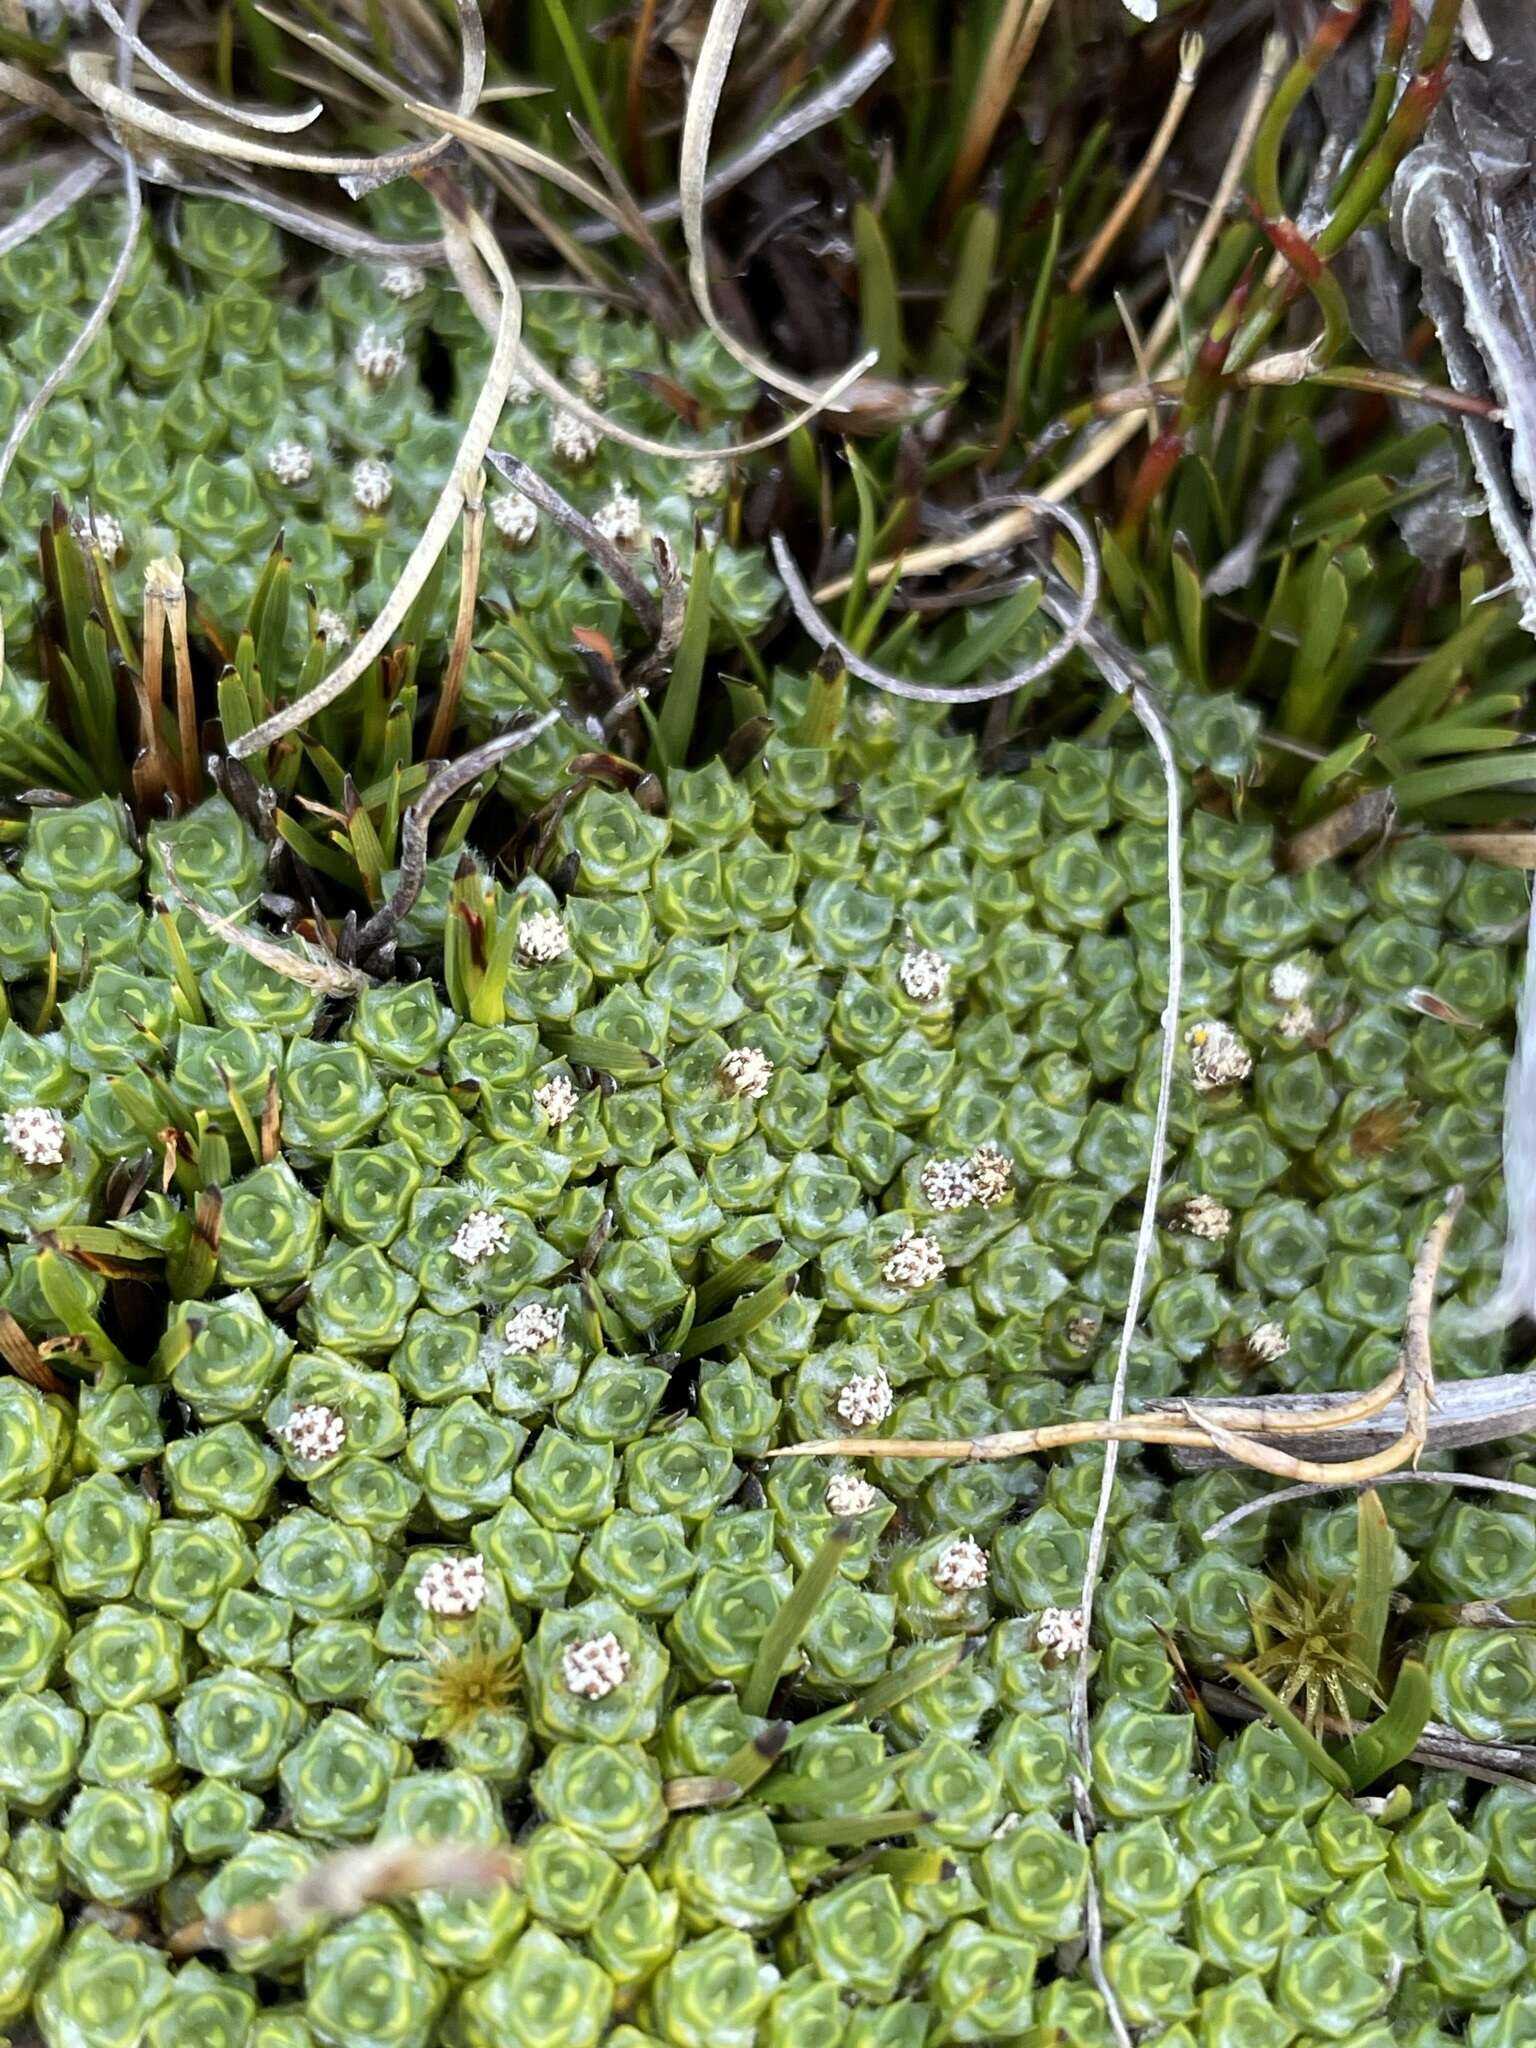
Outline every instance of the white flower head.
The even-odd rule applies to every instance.
[[[878,1505],[880,1497],[875,1487],[855,1473],[837,1473],[830,1478],[825,1489],[824,1502],[829,1513],[841,1517],[848,1517],[866,1513]]]
[[[509,1317],[503,1327],[503,1341],[507,1350],[520,1354],[532,1354],[555,1348],[562,1342],[567,1310],[563,1307],[532,1302],[523,1304]]]
[[[729,472],[725,460],[709,460],[685,465],[683,473],[684,491],[689,498],[699,500],[719,495],[726,488]]]
[[[747,1046],[730,1050],[721,1061],[718,1073],[721,1084],[729,1093],[753,1101],[762,1099],[771,1084],[775,1070],[772,1060],[758,1048]]]
[[[989,1580],[989,1562],[986,1552],[968,1535],[951,1542],[938,1557],[932,1569],[932,1578],[941,1589],[951,1592],[965,1592],[983,1589]]]
[[[496,494],[489,503],[490,516],[497,533],[508,546],[520,548],[530,544],[537,530],[540,515],[532,501],[514,490]]]
[[[842,1421],[854,1428],[885,1422],[894,1409],[894,1395],[888,1378],[882,1368],[871,1373],[855,1376],[842,1385],[835,1402],[836,1412]]]
[[[587,353],[578,353],[569,360],[568,369],[571,382],[584,398],[594,405],[602,400],[606,391],[606,374],[601,364]]]
[[[883,1278],[888,1285],[908,1291],[916,1291],[943,1278],[946,1270],[943,1253],[938,1241],[931,1233],[908,1230],[903,1232],[886,1255],[882,1267]]]
[[[905,993],[915,1002],[928,1003],[942,1000],[947,994],[951,969],[948,962],[937,952],[925,949],[911,949],[904,954],[898,969],[898,977]]]
[[[597,1637],[581,1641],[566,1648],[562,1658],[562,1672],[566,1688],[578,1696],[594,1701],[602,1700],[623,1684],[630,1672],[630,1655],[610,1630]]]
[[[574,1085],[567,1075],[556,1073],[534,1089],[534,1103],[552,1128],[558,1128],[575,1112],[579,1104],[579,1097]]]
[[[277,482],[286,487],[297,487],[309,481],[314,472],[314,455],[309,446],[300,439],[289,437],[277,440],[267,454],[267,470]]]
[[[1080,1355],[1085,1355],[1093,1349],[1102,1331],[1102,1319],[1095,1311],[1084,1311],[1071,1317],[1064,1327],[1063,1336],[1068,1348]]]
[[[0,1118],[0,1135],[22,1163],[29,1166],[50,1166],[63,1163],[67,1127],[55,1111],[31,1104],[4,1113]]]
[[[643,542],[645,534],[642,506],[636,496],[616,484],[609,498],[594,516],[593,525],[599,533],[619,547],[633,549]]]
[[[1276,1027],[1280,1036],[1289,1040],[1298,1040],[1310,1037],[1316,1029],[1317,1019],[1311,1002],[1301,1001],[1289,1005],[1280,1018]]]
[[[552,452],[559,461],[572,468],[582,468],[596,455],[600,436],[582,417],[569,411],[561,410],[554,415],[550,428],[550,444]]]
[[[344,1415],[326,1404],[312,1403],[295,1407],[278,1433],[297,1462],[316,1464],[335,1458],[344,1447],[348,1426]]]
[[[354,467],[352,474],[352,494],[357,507],[365,513],[374,514],[381,512],[389,503],[393,493],[394,485],[392,474],[387,464],[378,458],[369,457],[359,461]]]
[[[566,925],[556,912],[540,910],[531,913],[520,921],[517,936],[517,950],[521,959],[527,964],[547,964],[566,956],[571,950],[571,941]]]
[[[444,1618],[462,1618],[477,1612],[486,1598],[487,1588],[484,1563],[477,1554],[459,1558],[447,1557],[434,1560],[423,1573],[415,1588],[416,1600],[428,1614]]]
[[[1048,1607],[1042,1611],[1035,1625],[1035,1641],[1037,1649],[1060,1661],[1081,1655],[1088,1648],[1088,1631],[1084,1615],[1080,1608]]]
[[[352,630],[349,622],[341,612],[331,607],[322,607],[317,610],[315,621],[315,634],[334,650],[344,647],[352,640]]]
[[[983,1143],[971,1156],[969,1167],[975,1191],[975,1200],[984,1207],[997,1206],[1009,1197],[1013,1182],[1013,1163],[1006,1153],[993,1144]]]
[[[370,326],[364,330],[353,350],[353,362],[359,373],[371,382],[382,385],[400,374],[406,364],[406,352],[401,342],[378,327]]]
[[[122,554],[126,546],[125,530],[120,520],[109,512],[100,511],[89,514],[79,514],[71,520],[71,531],[82,547],[97,546],[108,562],[113,562]]]
[[[1291,1347],[1289,1337],[1282,1323],[1272,1320],[1257,1324],[1249,1333],[1245,1341],[1247,1352],[1257,1363],[1271,1363],[1286,1355]]]
[[[1185,1034],[1185,1043],[1190,1048],[1194,1085],[1198,1092],[1210,1092],[1233,1085],[1247,1078],[1253,1067],[1252,1055],[1238,1034],[1224,1022],[1209,1019],[1194,1023]]]
[[[1230,1231],[1233,1219],[1231,1210],[1213,1198],[1205,1195],[1195,1195],[1183,1203],[1171,1219],[1173,1227],[1191,1236],[1213,1242],[1225,1239]]]
[[[464,1267],[473,1267],[487,1258],[506,1249],[509,1241],[509,1232],[504,1218],[492,1210],[481,1207],[473,1210],[466,1216],[449,1245],[450,1252]]]
[[[976,1183],[970,1162],[935,1156],[927,1161],[920,1173],[920,1187],[925,1198],[936,1211],[953,1211],[970,1206],[976,1199]]]
[[[416,297],[426,288],[427,278],[425,271],[410,262],[400,261],[389,265],[381,273],[378,280],[380,288],[386,295],[398,301],[407,301]]]
[[[535,386],[519,371],[514,371],[507,381],[507,398],[509,404],[526,404],[532,401],[535,396]]]
[[[1314,965],[1305,956],[1277,963],[1271,970],[1268,980],[1269,995],[1276,1001],[1285,1004],[1298,1003],[1308,995],[1316,978]]]

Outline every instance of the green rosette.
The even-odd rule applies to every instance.
[[[81,1604],[124,1600],[132,1591],[146,1552],[156,1511],[138,1487],[130,1487],[114,1475],[96,1474],[79,1483],[49,1506],[44,1523],[56,1587],[68,1599]]]
[[[375,1833],[384,1811],[391,1782],[406,1770],[410,1756],[405,1746],[346,1710],[331,1710],[281,1759],[279,1775],[288,1813],[298,1833],[320,1839],[364,1837]]]
[[[74,1887],[87,1897],[105,1905],[125,1906],[168,1881],[176,1862],[169,1800],[161,1793],[141,1786],[87,1786],[74,1801],[63,1830],[63,1858]]]
[[[306,1277],[315,1262],[323,1219],[319,1202],[302,1187],[286,1162],[280,1159],[258,1168],[226,1189],[221,1216],[219,1274],[224,1284],[237,1289],[259,1289],[272,1294]]]
[[[51,1590],[22,1581],[4,1581],[0,1583],[0,1695],[12,1691],[38,1693],[48,1687],[58,1665],[70,1632],[63,1604]]]
[[[420,1308],[409,1318],[403,1340],[390,1357],[389,1371],[412,1401],[425,1405],[441,1404],[462,1393],[482,1393],[490,1381],[482,1356],[480,1323],[471,1315],[447,1317]]]
[[[1072,1796],[1072,1782],[1079,1769],[1064,1716],[1021,1710],[1006,1717],[994,1730],[989,1745],[989,1755],[1002,1780],[1005,1797],[1014,1810],[1061,1816],[1068,1811]]]
[[[430,981],[417,981],[365,989],[360,996],[349,1025],[349,1037],[377,1065],[406,1075],[433,1069],[458,1024],[453,1011],[438,1001]]]
[[[379,1661],[374,1645],[372,1626],[362,1621],[339,1620],[318,1622],[299,1630],[294,1640],[290,1662],[291,1678],[298,1697],[307,1705],[326,1705],[367,1699],[371,1691]]]
[[[14,1812],[36,1816],[50,1813],[74,1781],[85,1727],[85,1715],[55,1691],[47,1690],[36,1693],[14,1692],[0,1700],[0,1794]]]
[[[781,1571],[741,1571],[720,1567],[703,1569],[668,1626],[668,1642],[700,1684],[725,1681],[739,1685],[747,1679],[762,1640],[790,1589],[788,1573]]]
[[[64,809],[36,809],[31,815],[19,872],[23,882],[43,892],[57,909],[83,905],[103,895],[128,896],[139,880],[142,862],[133,847],[128,814],[120,801],[105,796]]]
[[[901,1780],[906,1805],[934,1816],[923,1831],[923,1839],[961,1848],[980,1848],[989,1843],[1005,1808],[1000,1776],[986,1754],[954,1738],[939,1735],[902,1767]]]
[[[1528,1741],[1536,1736],[1536,1641],[1526,1632],[1514,1630],[1455,1628],[1432,1634],[1425,1649],[1435,1715],[1472,1741]]]
[[[1463,1827],[1446,1801],[1432,1801],[1394,1835],[1388,1852],[1387,1867],[1394,1889],[1428,1907],[1444,1908],[1462,1901],[1476,1893],[1483,1882],[1488,1863],[1488,1848],[1480,1836]]]
[[[180,1022],[172,983],[105,963],[94,969],[87,985],[60,1006],[66,1021],[71,1064],[84,1075],[128,1074],[141,1062],[160,1059],[173,1041]]]
[[[185,1680],[185,1631],[176,1619],[135,1606],[111,1603],[99,1608],[72,1634],[64,1663],[78,1702],[92,1713],[178,1697]]]
[[[673,1515],[643,1515],[619,1508],[602,1523],[583,1547],[577,1569],[580,1584],[594,1593],[612,1596],[638,1615],[667,1616],[680,1605],[697,1566],[679,1518]]]
[[[438,1520],[450,1527],[462,1526],[476,1515],[490,1514],[508,1501],[526,1433],[520,1426],[488,1411],[467,1394],[444,1406],[416,1411],[403,1461]]]
[[[545,1527],[519,1500],[508,1501],[493,1518],[473,1525],[474,1546],[489,1564],[499,1570],[511,1601],[540,1608],[560,1606],[574,1574],[583,1543],[579,1534]]]
[[[224,1593],[208,1623],[198,1633],[196,1641],[212,1662],[253,1669],[284,1669],[289,1661],[289,1640],[293,1619],[289,1603],[243,1587]]]
[[[1280,1729],[1264,1722],[1253,1722],[1223,1750],[1219,1763],[1220,1776],[1246,1793],[1255,1817],[1264,1825],[1273,1827],[1292,1817],[1310,1821],[1326,1803],[1332,1787]]]
[[[851,1878],[803,1902],[796,1912],[794,1926],[799,1949],[819,1977],[845,1991],[876,2002],[895,1997],[922,1931],[903,1910],[894,1886],[884,1874]]]
[[[1175,1625],[1180,1645],[1202,1662],[1214,1665],[1246,1658],[1253,1649],[1252,1609],[1268,1586],[1263,1574],[1247,1566],[1222,1548],[1212,1548],[1173,1576],[1172,1583],[1176,1614]]]
[[[254,1294],[236,1291],[213,1303],[177,1303],[154,1360],[159,1371],[168,1374],[174,1391],[203,1423],[213,1424],[258,1413],[293,1348],[293,1339],[266,1318]]]
[[[333,1239],[314,1272],[297,1321],[306,1341],[344,1356],[371,1356],[390,1350],[403,1338],[408,1318],[419,1291],[415,1280],[392,1263],[379,1246],[371,1243],[349,1246]]]
[[[874,1682],[887,1668],[895,1637],[895,1601],[864,1587],[837,1582],[819,1604],[804,1637],[805,1668],[802,1680],[809,1690],[838,1698]]]
[[[587,1934],[621,1879],[618,1864],[593,1842],[558,1824],[545,1824],[537,1828],[526,1845],[522,1884],[534,1919],[562,1934],[578,1936]]]
[[[1095,1837],[1093,1845],[1094,1867],[1106,1925],[1146,1925],[1177,1933],[1183,1919],[1184,1903],[1197,1877],[1196,1867],[1160,1820],[1152,1819],[1105,1831]]]
[[[1335,1893],[1324,1905],[1324,1917],[1330,1930],[1358,1936],[1370,1955],[1384,1968],[1415,1963],[1421,1958],[1418,1936],[1419,1909],[1411,1899],[1404,1899],[1395,1892],[1383,1869],[1368,1871]]]
[[[327,1158],[361,1142],[379,1122],[387,1105],[384,1088],[363,1048],[343,1042],[315,1042],[299,1039],[290,1042],[279,1084],[284,1145],[300,1165]]]
[[[988,1923],[998,1931],[1043,1945],[1068,1938],[1076,1930],[1088,1879],[1088,1853],[1052,1819],[1040,1814],[1027,1814],[1021,1823],[989,1842],[979,1861],[978,1880],[986,1899]]]
[[[1112,1699],[1095,1715],[1091,1739],[1093,1778],[1097,1797],[1111,1817],[1128,1820],[1177,1812],[1190,1797],[1193,1729],[1188,1717],[1152,1713]]]
[[[67,1442],[66,1416],[59,1405],[47,1401],[30,1385],[8,1378],[0,1382],[0,1499],[12,1500],[49,1491]]]
[[[1317,1847],[1324,1862],[1336,1876],[1353,1877],[1382,1863],[1387,1855],[1389,1841],[1386,1833],[1369,1815],[1340,1795],[1334,1795],[1324,1808],[1315,1825]]]
[[[1194,2014],[1195,1990],[1202,1958],[1157,1927],[1143,1923],[1113,1937],[1104,1948],[1104,1971],[1124,2018],[1131,2024],[1163,2026]]]
[[[656,1876],[676,1891],[687,1928],[700,1933],[721,1926],[756,1931],[770,1929],[795,1908],[797,1897],[774,1827],[765,1811],[750,1810],[690,1816],[673,1828]]]
[[[1281,1958],[1275,1981],[1275,2002],[1279,2011],[1325,2040],[1350,2041],[1358,2039],[1369,2021],[1386,2005],[1391,1986],[1371,1964],[1369,1953],[1357,1937],[1346,1935],[1324,1935],[1301,1939],[1290,1944]]]
[[[185,1856],[195,1864],[221,1863],[236,1854],[258,1828],[265,1806],[260,1796],[217,1778],[201,1778],[175,1799],[172,1806],[172,1819]]]
[[[164,1448],[161,1389],[120,1379],[111,1367],[102,1373],[96,1385],[81,1389],[76,1427],[76,1456],[101,1472],[123,1472],[155,1459]]]
[[[323,1511],[339,1521],[359,1527],[380,1540],[391,1540],[400,1532],[420,1501],[421,1491],[396,1465],[368,1456],[348,1457],[316,1476],[310,1483],[311,1498]]]
[[[134,1587],[135,1598],[188,1628],[200,1628],[209,1620],[220,1597],[228,1590],[249,1580],[254,1562],[239,1525],[227,1515],[210,1515],[194,1520],[165,1519],[150,1527],[145,1561]]]
[[[0,2025],[24,2016],[31,2002],[33,1993],[50,1956],[55,1952],[63,1932],[63,1916],[58,1906],[31,1896],[11,1873],[0,1868]]]
[[[216,1670],[190,1684],[174,1714],[176,1752],[184,1766],[258,1792],[275,1782],[282,1758],[302,1733],[307,1715],[283,1682],[251,1670]]]
[[[466,1987],[455,2010],[466,2048],[596,2048],[606,2033],[614,2004],[614,1985],[602,1969],[545,1928],[532,1928],[521,1934],[507,1958],[490,1973]]]
[[[1471,1829],[1488,1850],[1488,1872],[1500,1892],[1521,1906],[1536,1906],[1536,1788],[1502,1783],[1488,1791],[1479,1802]]]
[[[181,1966],[168,1999],[158,2007],[144,2035],[145,2048],[245,2048],[257,2009],[255,1995],[248,1989],[196,1961]]]
[[[680,1906],[675,1892],[659,1889],[645,1868],[639,1865],[627,1871],[588,1933],[588,1945],[615,1985],[623,1989],[649,1978],[673,1954],[679,1940]]]
[[[203,1917],[219,1921],[248,1909],[266,1908],[313,1869],[317,1854],[310,1846],[286,1834],[271,1832],[256,1834],[214,1872],[197,1897]],[[322,1918],[312,1907],[271,1934],[244,1935],[230,1945],[231,1959],[243,1973],[285,1973],[310,1945]]]
[[[375,1906],[331,1928],[316,1944],[305,1960],[305,2015],[316,2040],[330,2048],[428,2048],[448,1990],[443,1975],[427,1961],[395,1913]]]
[[[34,2014],[50,2048],[73,2048],[73,2044],[91,2043],[91,2048],[138,2048],[154,2013],[172,1993],[172,1974],[164,1957],[144,1944],[120,1941],[104,1927],[86,1924],[71,1937],[37,1991]]]
[[[1266,1978],[1285,1946],[1301,1929],[1304,1918],[1288,1897],[1278,1871],[1270,1866],[1241,1866],[1217,1870],[1202,1878],[1195,1893],[1190,1926],[1195,1945],[1207,1964],[1234,1977],[1250,1973]]]
[[[292,1361],[280,1396],[269,1407],[264,1418],[269,1432],[280,1437],[295,1408],[317,1405],[330,1408],[344,1418],[346,1429],[342,1455],[389,1457],[405,1443],[405,1422],[399,1386],[391,1372],[370,1370],[335,1352],[319,1351],[298,1354]],[[296,1458],[285,1445],[290,1472],[307,1479],[322,1467]]]
[[[269,1528],[257,1544],[257,1581],[264,1590],[289,1601],[303,1621],[326,1622],[359,1613],[378,1598],[383,1582],[375,1547],[363,1531],[333,1521],[308,1508],[291,1512]]]
[[[600,788],[590,788],[563,816],[556,839],[562,854],[575,853],[581,861],[580,872],[584,893],[649,892],[653,869],[670,836],[670,821],[647,814],[628,798]]]
[[[575,1391],[559,1404],[556,1413],[561,1428],[574,1436],[595,1442],[623,1445],[645,1434],[670,1384],[671,1376],[665,1370],[616,1359],[596,1358],[584,1368]],[[704,1402],[704,1388],[701,1374],[700,1399]]]
[[[416,1087],[401,1083],[388,1088],[386,1113],[376,1135],[377,1145],[397,1157],[399,1147],[420,1170],[424,1181],[450,1165],[461,1149],[468,1129],[456,1100],[439,1088]],[[342,1161],[352,1155],[340,1152],[335,1158]],[[360,1209],[363,1215],[370,1213],[365,1202]]]
[[[615,1503],[617,1464],[613,1446],[583,1442],[552,1428],[543,1428],[513,1474],[513,1488],[520,1502],[544,1527],[559,1531],[580,1531],[596,1527],[612,1510]]]
[[[1278,1869],[1288,1897],[1303,1907],[1313,1907],[1335,1888],[1337,1882],[1320,1857],[1307,1822],[1297,1815],[1274,1829],[1257,1856],[1257,1863]]]
[[[230,1421],[171,1443],[164,1453],[163,1468],[175,1510],[180,1515],[226,1514],[244,1522],[261,1520],[267,1510],[274,1485],[282,1469],[282,1458],[241,1423]]]
[[[536,1731],[545,1739],[608,1743],[647,1741],[659,1725],[662,1697],[671,1659],[649,1628],[615,1601],[597,1595],[575,1606],[545,1612],[524,1650],[524,1678],[529,1714]],[[626,1675],[601,1697],[593,1697],[572,1688],[566,1666],[567,1653],[611,1634],[627,1661]]]
[[[534,1778],[533,1789],[543,1811],[568,1832],[602,1848],[622,1863],[646,1853],[660,1837],[667,1822],[660,1775],[655,1763],[639,1743],[556,1743]]]

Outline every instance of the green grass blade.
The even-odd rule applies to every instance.
[[[916,1809],[899,1809],[880,1815],[783,1823],[775,1831],[784,1845],[810,1847],[855,1847],[893,1835],[909,1833],[932,1822],[936,1817],[932,1812]]]
[[[1396,779],[1392,785],[1400,810],[1414,810],[1476,791],[1495,790],[1520,790],[1528,792],[1536,785],[1536,746],[1503,753],[1477,756],[1411,772]]]
[[[748,1717],[765,1715],[788,1660],[806,1632],[823,1597],[829,1589],[854,1538],[854,1524],[841,1520],[831,1531],[778,1610],[763,1637],[749,1677],[741,1695],[741,1709]]]
[[[860,306],[865,345],[879,351],[878,374],[890,378],[900,378],[904,359],[903,328],[895,267],[888,242],[878,216],[862,201],[854,212],[854,244],[860,283]]]
[[[545,1030],[545,1042],[556,1057],[606,1073],[617,1081],[650,1079],[660,1071],[662,1063],[651,1053],[622,1041],[604,1038],[585,1033]]]
[[[680,1345],[684,1357],[696,1357],[737,1342],[768,1319],[794,1295],[798,1282],[796,1273],[785,1273],[737,1303],[724,1315],[693,1330]]]
[[[999,214],[990,205],[979,203],[968,209],[955,240],[959,255],[927,363],[928,374],[939,384],[950,385],[963,380],[992,284],[1000,236]]]
[[[546,0],[546,12],[565,56],[587,123],[604,154],[612,164],[620,163],[621,155],[605,116],[601,97],[596,88],[586,57],[563,0]]]
[[[1388,1709],[1339,1751],[1337,1760],[1347,1772],[1352,1789],[1359,1793],[1409,1757],[1419,1740],[1430,1715],[1432,1700],[1426,1667],[1410,1659],[1402,1663]]]
[[[685,764],[693,735],[711,626],[712,557],[708,548],[696,544],[686,600],[682,630],[673,667],[656,724],[656,744],[663,766],[677,769]]]
[[[1357,1505],[1357,1566],[1352,1602],[1352,1625],[1355,1641],[1355,1655],[1373,1685],[1377,1684],[1391,1596],[1396,1541],[1376,1489],[1368,1489],[1360,1495]],[[1346,1686],[1346,1694],[1351,1714],[1358,1719],[1370,1711],[1372,1701],[1361,1687]]]

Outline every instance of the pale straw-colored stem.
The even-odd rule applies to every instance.
[[[1181,38],[1179,71],[1161,120],[1138,167],[1070,275],[1067,289],[1079,295],[1092,279],[1142,201],[1181,124],[1197,83],[1204,52],[1203,37],[1193,32]]]

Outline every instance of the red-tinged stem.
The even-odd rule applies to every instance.
[[[1128,543],[1139,530],[1147,514],[1173,476],[1185,452],[1186,436],[1180,428],[1170,428],[1157,435],[1145,453],[1129,493],[1126,508],[1117,530],[1117,537]]]

